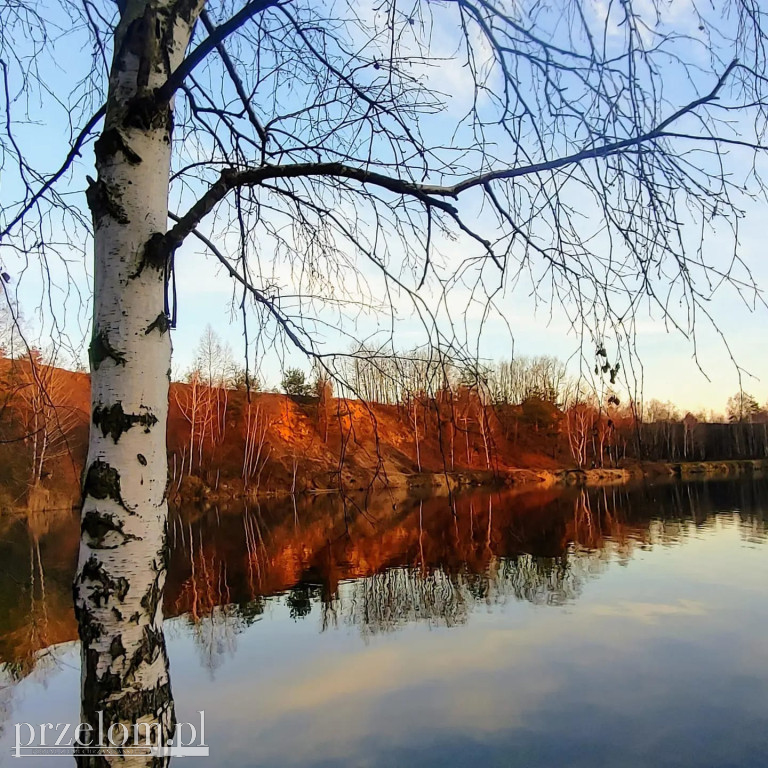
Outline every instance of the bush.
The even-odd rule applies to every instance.
[[[312,395],[312,387],[307,381],[305,373],[301,370],[297,368],[290,368],[286,370],[281,383],[283,390],[288,396],[305,397]]]

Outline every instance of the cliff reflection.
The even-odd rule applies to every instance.
[[[0,659],[4,664],[3,675],[10,682],[26,677],[36,666],[52,664],[48,649],[77,637],[77,629],[72,606],[72,584],[79,542],[79,515],[71,510],[34,510],[23,516],[6,518],[0,521]]]
[[[330,496],[272,501],[261,505],[197,506],[172,509],[169,533],[171,552],[164,599],[166,617],[180,616],[194,639],[203,663],[213,671],[223,657],[236,651],[238,635],[278,601],[286,605],[294,621],[315,620],[319,630],[348,625],[367,635],[395,630],[412,621],[447,626],[465,623],[475,610],[512,600],[559,606],[577,600],[585,584],[603,572],[609,562],[627,562],[638,548],[672,546],[725,515],[749,542],[766,539],[767,483],[757,482],[659,485],[642,489],[552,490],[525,494],[476,492],[456,498],[452,507],[446,498],[396,499],[383,494],[355,504]],[[0,656],[6,680],[22,679],[45,657],[47,648],[78,637],[71,605],[71,587],[79,541],[77,515],[67,512],[3,520],[0,537]]]
[[[461,625],[477,608],[517,600],[542,605],[561,605],[576,600],[587,581],[600,575],[610,561],[628,562],[636,549],[672,545],[714,523],[719,512],[738,525],[744,539],[763,540],[766,536],[766,486],[762,484],[667,485],[631,491],[620,489],[549,491],[535,494],[473,493],[456,499],[452,508],[445,498],[393,500],[383,495],[359,509],[337,498],[319,498],[234,509],[176,509],[171,534],[173,549],[167,597],[169,615],[184,615],[192,628],[205,664],[214,669],[221,654],[235,653],[237,634],[258,619],[273,599],[283,602],[296,622],[313,616],[320,631],[337,626],[356,627],[364,636],[395,630],[413,621],[445,626]]]

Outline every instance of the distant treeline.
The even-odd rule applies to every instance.
[[[645,459],[658,460],[724,460],[768,457],[768,422],[699,423],[701,422],[659,422],[638,424],[633,454]]]
[[[768,411],[746,392],[728,399],[725,415],[681,413],[673,405],[652,401],[643,406],[621,397],[615,382],[618,366],[603,361],[596,368],[597,387],[569,375],[563,362],[551,357],[520,358],[492,366],[462,365],[418,350],[404,353],[359,348],[344,358],[336,371],[318,370],[309,378],[298,369],[287,370],[282,383],[284,396],[258,393],[254,380],[234,365],[231,352],[209,327],[201,341],[192,366],[171,389],[168,443],[172,492],[196,486],[218,489],[221,482],[244,493],[329,487],[338,482],[385,476],[385,472],[409,473],[472,470],[500,471],[516,467],[614,467],[635,460],[673,461],[768,458]],[[9,507],[31,487],[63,485],[76,494],[87,442],[90,408],[87,376],[58,368],[56,358],[34,351],[21,356],[0,358],[0,497]]]
[[[724,416],[713,412],[683,413],[674,404],[652,400],[647,403],[622,402],[615,386],[619,366],[609,364],[605,350],[599,349],[592,385],[569,375],[565,363],[551,356],[520,357],[488,366],[461,365],[418,350],[406,353],[360,348],[350,356],[341,374],[348,394],[372,402],[400,405],[417,399],[437,402],[436,411],[463,400],[474,400],[492,414],[486,417],[499,427],[505,439],[549,450],[554,458],[567,454],[581,467],[616,465],[625,459],[672,461],[768,458],[768,405],[761,407],[753,396],[743,391],[728,399]]]

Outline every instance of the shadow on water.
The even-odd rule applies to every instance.
[[[638,550],[677,544],[716,524],[722,514],[736,521],[744,542],[765,541],[768,482],[669,483],[635,488],[557,489],[525,493],[479,491],[457,496],[452,507],[446,498],[396,499],[384,493],[368,499],[366,504],[352,504],[334,496],[273,500],[261,504],[193,505],[172,509],[169,524],[170,558],[163,600],[165,617],[181,617],[190,629],[203,664],[213,669],[234,645],[233,636],[261,618],[273,599],[283,601],[296,621],[315,615],[320,631],[346,625],[367,636],[390,632],[413,622],[447,627],[464,624],[477,608],[519,600],[538,605],[564,605],[577,601],[586,583],[600,576],[609,562],[627,563]],[[8,710],[14,683],[55,663],[55,647],[77,639],[71,587],[77,559],[79,528],[76,514],[66,509],[2,520],[0,527],[0,660],[5,684],[0,693],[0,708]],[[86,683],[82,710],[85,716],[115,699],[121,692]],[[148,650],[160,676],[168,675],[162,630]],[[115,623],[126,623],[130,617],[115,616]],[[122,650],[117,641],[112,649],[116,658]],[[172,718],[170,694],[164,705]]]

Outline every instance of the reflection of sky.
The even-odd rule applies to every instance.
[[[496,605],[474,604],[466,623],[448,628],[422,622],[388,633],[362,635],[357,627],[342,623],[321,633],[320,605],[315,603],[309,617],[294,622],[282,601],[272,601],[263,618],[247,628],[220,620],[216,632],[194,631],[183,618],[167,624],[173,688],[179,721],[195,721],[203,708],[212,761],[223,766],[425,765],[582,766],[756,766],[768,749],[768,650],[766,646],[768,562],[764,544],[745,537],[737,519],[725,517],[674,542],[637,549],[623,567],[614,560],[595,577],[584,581],[578,598],[558,608],[508,600]],[[0,745],[1,754],[8,755],[15,722],[60,722],[77,719],[79,674],[76,645],[57,650],[58,673],[39,671],[13,689],[13,702]],[[201,642],[212,645],[215,665],[201,664]]]

